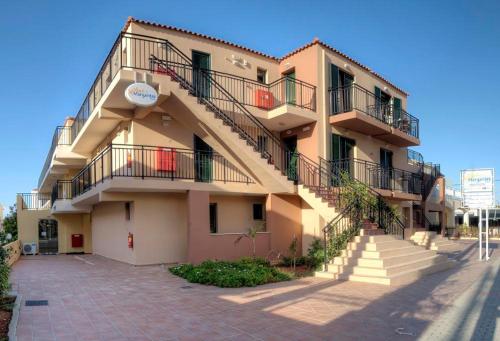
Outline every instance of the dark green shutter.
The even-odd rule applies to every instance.
[[[331,90],[330,94],[331,98],[331,112],[332,114],[336,114],[340,112],[340,104],[339,102],[340,96],[338,88],[339,86],[339,69],[336,65],[332,64],[331,65],[331,73],[330,84]]]
[[[394,119],[395,123],[399,123],[399,121],[401,118],[402,103],[401,99],[394,97],[393,100],[394,115]]]
[[[332,134],[332,141],[331,160],[335,161],[340,159],[340,136],[335,134]]]

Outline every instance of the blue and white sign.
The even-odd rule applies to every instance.
[[[151,86],[145,83],[133,83],[126,88],[125,93],[125,98],[131,103],[141,107],[146,107],[155,105],[158,99],[158,94],[156,90]]]
[[[461,184],[462,188],[463,206],[471,208],[486,208],[494,206],[495,202],[494,169],[470,169],[468,170],[462,170],[461,175]]]

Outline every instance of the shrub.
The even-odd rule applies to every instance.
[[[285,256],[282,258],[281,265],[284,266],[289,267],[293,267],[293,261],[294,261],[293,257],[289,257]],[[307,261],[305,256],[300,256],[302,257],[296,257],[295,260],[295,264],[296,266],[300,266],[305,265]]]
[[[192,283],[198,283],[208,285],[214,285],[220,287],[251,287],[268,283],[290,280],[292,278],[288,275],[271,266],[267,260],[263,259],[244,258],[237,261],[215,261],[209,260],[204,262],[199,265],[186,264],[172,267],[169,269],[171,273],[183,278]]]
[[[314,238],[314,239],[310,246],[309,246],[306,258],[306,264],[309,268],[313,270],[317,270],[320,267],[324,260],[324,249],[323,242],[322,240],[318,238]]]
[[[0,246],[0,297],[4,297],[7,295],[10,288],[9,280],[10,268],[7,263],[7,259],[9,254],[8,250],[7,252],[4,247]]]

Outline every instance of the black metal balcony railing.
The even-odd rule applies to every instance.
[[[419,135],[419,120],[405,111],[403,108],[396,107],[392,104],[388,104],[384,103],[374,94],[366,89],[356,84],[347,87],[329,88],[331,115],[339,114],[356,110],[366,114],[403,132],[418,139]]]
[[[50,194],[42,193],[20,193],[17,195],[21,197],[21,209],[26,210],[35,210],[50,209],[50,203],[51,199]]]
[[[38,181],[39,188],[51,163],[55,149],[59,145],[71,145],[72,141],[71,136],[71,126],[58,126],[55,130],[52,140],[50,149],[49,150],[43,167]]]
[[[330,161],[321,159],[322,168],[326,168],[331,175],[332,173],[332,179],[340,179],[342,173],[345,172],[355,179],[365,184],[371,188],[378,189],[384,189],[398,192],[414,194],[422,194],[422,174],[411,172],[395,168],[384,168],[379,164],[368,161],[357,159],[345,159]]]
[[[54,185],[52,190],[51,197],[51,201],[52,205],[54,204],[56,200],[59,200],[72,199],[72,181],[70,180],[58,180]]]
[[[68,135],[67,144],[71,144],[77,137],[95,108],[119,71],[123,68],[156,72],[164,72],[168,74],[178,71],[184,71],[185,81],[191,81],[203,86],[204,96],[215,101],[238,101],[242,104],[270,110],[285,104],[289,104],[315,111],[316,107],[316,87],[303,81],[287,77],[276,80],[269,84],[262,84],[250,79],[216,71],[198,69],[193,72],[191,61],[169,42],[163,39],[135,34],[125,33],[120,33],[112,47],[83,102],[79,109],[71,128],[64,128],[72,130]],[[39,187],[54,153],[52,147],[47,157],[47,161],[39,181]],[[151,57],[167,64],[169,69],[161,69],[160,63],[151,64]],[[233,109],[238,110],[238,105],[232,105]]]
[[[146,179],[152,178],[172,180],[193,180],[199,182],[208,182],[219,181],[223,182],[254,183],[251,179],[230,163],[222,156],[214,152],[186,150],[178,148],[135,145],[121,145],[111,144],[100,153],[83,169],[72,179],[72,198],[83,194],[108,178],[127,177]]]
[[[407,160],[408,164],[409,164],[421,167],[424,165],[424,160],[422,154],[416,151],[411,149],[407,149]]]
[[[276,108],[286,104],[292,105],[314,111],[316,110],[316,87],[303,81],[288,77],[283,77],[268,84],[260,83],[254,80],[222,72],[203,69],[203,72],[207,74],[220,85],[225,89],[237,100],[242,104],[268,110]],[[210,97],[214,99],[225,100],[226,98],[216,98],[210,94],[216,95],[218,92],[211,89],[214,84],[204,84]],[[168,70],[155,69],[156,73]]]
[[[75,139],[96,106],[120,69],[125,68],[160,72],[164,70],[167,74],[171,70],[151,69],[150,58],[153,56],[161,60],[165,60],[173,63],[190,64],[188,60],[173,58],[173,47],[168,41],[159,38],[127,33],[121,33],[116,40],[79,110],[72,127],[72,137]],[[285,77],[268,84],[261,84],[256,81],[221,72],[215,71],[198,69],[199,72],[208,73],[214,82],[220,84],[235,98],[243,104],[271,109],[286,103],[313,110],[316,108],[316,90],[315,86],[299,80]],[[206,83],[207,88],[215,85]],[[216,94],[215,90],[209,93]]]

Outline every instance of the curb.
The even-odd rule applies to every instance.
[[[9,324],[8,339],[10,341],[16,341],[17,339],[16,333],[19,316],[20,309],[21,305],[21,299],[22,299],[21,295],[14,292],[11,293],[12,296],[16,295],[16,299],[14,303],[14,307],[13,307],[11,320]]]

